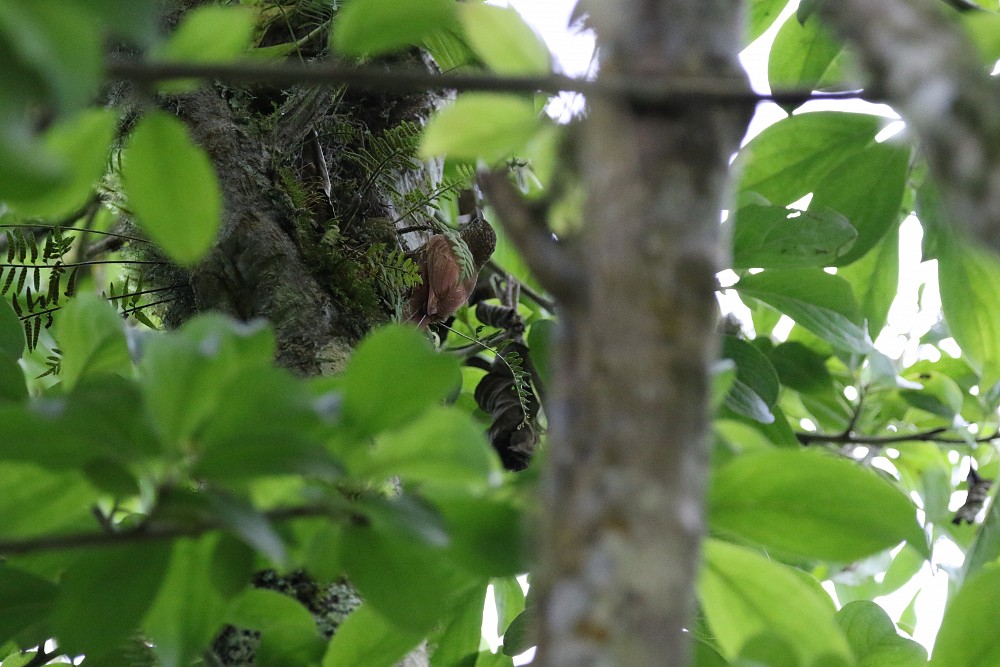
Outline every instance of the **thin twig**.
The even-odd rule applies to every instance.
[[[304,64],[290,61],[277,65],[248,61],[211,64],[122,61],[112,61],[105,64],[108,78],[129,80],[135,83],[148,84],[178,79],[206,79],[230,83],[251,82],[285,85],[346,85],[374,91],[415,92],[438,89],[451,89],[464,91],[521,92],[530,91],[571,92],[628,99],[646,108],[655,107],[671,108],[696,101],[740,103],[771,102],[782,104],[800,104],[810,100],[852,100],[862,98],[877,102],[877,96],[861,91],[820,93],[810,90],[781,90],[766,94],[747,91],[743,80],[676,78],[658,80],[654,77],[634,78],[603,76],[598,81],[553,74],[542,76],[499,76],[488,73],[452,73],[436,74],[418,68],[389,70],[374,66],[356,66],[333,62]]]
[[[48,535],[32,538],[5,540],[0,540],[0,554],[11,556],[50,551],[66,550],[83,547],[94,547],[172,539],[184,537],[193,537],[224,528],[219,522],[209,521],[203,523],[184,526],[168,525],[145,525],[133,530],[111,533],[105,531],[97,532],[81,532],[58,535]],[[285,521],[299,518],[316,517],[331,514],[332,510],[329,506],[306,505],[274,509],[261,514],[270,521]]]
[[[797,432],[796,437],[803,444],[807,445],[815,443],[854,444],[860,445],[881,446],[911,441],[920,442],[931,442],[953,444],[967,444],[971,441],[961,438],[941,437],[941,434],[953,431],[945,426],[920,432],[908,433],[901,433],[897,435],[881,436],[859,435],[852,432],[832,433]],[[975,437],[971,442],[982,443],[989,442],[1000,437],[1000,430],[991,435]]]

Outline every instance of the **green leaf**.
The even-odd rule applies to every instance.
[[[904,378],[920,385],[921,389],[904,389],[899,392],[900,396],[911,405],[931,413],[951,420],[961,412],[963,403],[963,391],[954,380],[940,372],[927,370],[917,373],[907,373]]]
[[[258,630],[261,634],[261,639],[256,651],[254,664],[262,667],[271,666],[304,667],[316,664],[323,654],[326,644],[317,631],[316,623],[309,611],[293,597],[271,590],[253,588],[246,591],[232,602],[226,612],[225,621],[237,627]]]
[[[102,74],[102,47],[99,34],[87,15],[68,3],[38,2],[31,0],[5,0],[0,6],[0,41],[5,41],[14,52],[16,60],[29,67],[45,81],[50,96],[60,110],[64,111],[88,103],[96,93]]]
[[[451,0],[350,0],[338,14],[331,36],[331,46],[335,51],[348,55],[371,56],[393,51],[412,45],[419,45],[424,38],[431,35],[440,28],[455,22],[456,6]]]
[[[711,367],[712,376],[710,405],[713,413],[717,412],[729,395],[735,383],[736,377],[736,363],[729,359],[719,359]]]
[[[494,599],[497,615],[497,626],[496,631],[499,636],[503,636],[510,623],[524,610],[526,597],[519,581],[514,577],[501,577],[491,581],[494,588]]]
[[[128,144],[122,169],[122,180],[129,203],[143,228],[171,259],[184,266],[193,266],[205,255],[214,242],[221,221],[222,199],[213,165],[202,148],[195,144],[181,121],[165,112],[156,110],[147,113],[138,123]]]
[[[208,500],[213,516],[221,526],[265,556],[278,567],[285,567],[287,558],[284,542],[281,537],[271,525],[267,517],[247,502],[221,493],[209,493]]]
[[[765,271],[742,278],[734,287],[740,294],[758,299],[782,312],[835,347],[865,355],[872,350],[871,343],[860,324],[860,312],[849,283],[838,276],[828,274],[819,269],[786,269]]]
[[[29,572],[12,567],[9,563],[2,563],[0,567],[0,645],[13,638],[16,634],[29,627],[48,618],[56,599],[57,587],[53,582]]]
[[[749,4],[748,16],[749,20],[749,28],[747,32],[746,43],[752,42],[762,35],[775,22],[787,3],[783,0],[752,0]]]
[[[869,601],[855,601],[847,604],[836,613],[836,619],[847,637],[856,658],[858,667],[920,667],[927,663],[927,653],[923,646],[912,640],[900,636],[888,614],[876,603]]]
[[[969,580],[986,566],[996,561],[1000,556],[1000,503],[991,502],[987,509],[982,527],[977,532],[972,544],[967,548],[962,570],[962,580]]]
[[[77,209],[93,194],[97,183],[107,169],[109,153],[116,129],[117,114],[107,109],[90,109],[60,121],[46,132],[43,145],[68,168],[65,178],[59,185],[38,198],[16,199],[10,202],[15,210],[23,217],[56,218]]]
[[[62,368],[60,376],[66,386],[71,387],[85,377],[108,373],[114,373],[124,376],[132,374],[132,363],[129,355],[121,318],[110,303],[89,291],[70,300],[63,308],[58,319],[56,334],[62,354]]]
[[[343,381],[343,413],[345,425],[360,436],[365,437],[404,424],[444,398],[460,384],[460,375],[456,361],[449,356],[436,354],[422,334],[413,326],[393,325],[377,330],[360,344],[349,362]]]
[[[396,626],[415,633],[425,633],[437,623],[447,617],[457,596],[462,594],[477,580],[458,570],[444,559],[442,549],[428,546],[394,532],[370,528],[350,527],[345,531],[344,550],[341,555],[348,576],[369,605]]]
[[[916,510],[906,495],[876,474],[860,467],[856,463],[824,454],[803,451],[773,450],[752,453],[738,457],[717,472],[713,479],[709,496],[709,522],[713,530],[735,535],[789,555],[806,558],[849,562],[891,547],[905,540],[927,556],[928,552],[923,531],[916,519]]]
[[[790,88],[812,89],[816,87],[831,64],[842,48],[840,43],[832,37],[825,25],[821,24],[817,16],[812,16],[802,24],[794,15],[790,15],[776,35],[768,59],[768,82],[771,89]]]
[[[225,6],[201,6],[185,13],[180,23],[169,39],[153,52],[153,57],[164,60],[203,63],[224,62],[243,54],[250,46],[256,20],[254,14],[243,7]]]
[[[821,212],[801,211],[763,204],[752,203],[743,206],[736,211],[733,224],[733,268],[794,268],[832,265],[850,249],[859,234],[844,216],[831,210]]]
[[[739,414],[763,423],[772,423],[775,419],[770,409],[775,403],[778,397],[779,385],[778,375],[763,353],[744,341],[732,336],[723,336],[722,356],[736,363],[736,378],[724,404]]]
[[[1000,613],[1000,568],[989,566],[965,582],[947,606],[941,626],[937,636],[930,665],[934,667],[990,667],[1000,664],[1000,644],[996,641],[994,620]]]
[[[503,636],[503,643],[501,650],[504,655],[513,657],[525,652],[537,644],[537,621],[534,607],[529,604],[522,613],[517,616],[508,626]]]
[[[837,275],[850,283],[853,291],[857,297],[863,318],[867,321],[867,330],[871,339],[875,340],[885,325],[889,310],[897,293],[899,278],[899,238],[897,234],[889,233],[870,251],[863,257],[852,263],[839,269]]]
[[[203,6],[192,9],[184,14],[180,24],[167,41],[152,51],[152,57],[157,60],[200,63],[222,63],[235,59],[250,48],[257,19],[252,12],[243,7],[221,6]],[[203,84],[199,79],[167,81],[159,86],[161,92],[178,93],[193,90]]]
[[[304,382],[283,369],[254,365],[236,370],[217,385],[217,405],[210,418],[199,431],[196,439],[202,450],[194,469],[197,476],[223,483],[243,483],[247,477],[280,475],[290,473],[310,474],[330,478],[339,476],[340,471],[325,448],[321,435],[325,428]],[[236,395],[241,397],[237,402],[226,398]]]
[[[448,557],[469,573],[485,577],[512,576],[525,572],[530,568],[530,548],[522,512],[516,504],[499,494],[480,496],[474,496],[458,491],[427,492],[446,521],[447,531],[450,538],[447,548]]]
[[[410,631],[396,626],[374,611],[370,604],[364,604],[352,612],[337,629],[323,660],[322,667],[355,667],[361,665],[368,667],[392,667],[423,639],[424,632]]]
[[[800,392],[824,394],[830,392],[833,388],[831,375],[827,368],[823,357],[802,343],[793,341],[780,344],[767,351],[767,357],[774,367],[780,379],[781,384]]]
[[[62,649],[75,654],[83,653],[97,658],[115,649],[132,635],[160,587],[167,569],[171,546],[165,541],[122,545],[88,550],[67,571],[63,577],[53,611],[52,622],[55,635]]]
[[[186,667],[196,655],[200,655],[220,629],[224,616],[224,605],[211,579],[211,561],[218,539],[217,535],[207,535],[196,540],[188,539],[177,540],[173,544],[168,573],[143,623],[144,632],[152,643],[161,667]]]
[[[4,461],[0,468],[0,487],[5,490],[0,496],[0,538],[7,539],[27,538],[97,528],[91,509],[97,502],[99,494],[85,479],[83,475],[75,472],[53,472],[32,464],[8,461]]]
[[[6,299],[0,305],[0,355],[14,361],[20,359],[24,352],[25,344],[24,329],[18,317]]]
[[[500,468],[495,452],[485,438],[481,425],[470,416],[453,409],[434,407],[415,421],[400,429],[389,432],[380,437],[375,448],[370,452],[356,452],[353,468],[355,476],[366,477],[373,480],[381,480],[396,476],[407,482],[422,482],[435,485],[452,485],[487,484],[491,473],[499,473]]]
[[[543,383],[551,382],[551,366],[558,325],[555,319],[546,318],[537,320],[530,325],[527,336],[527,342],[531,355],[531,361],[542,379]]]
[[[752,192],[779,206],[786,206],[813,192],[809,208],[813,211],[836,211],[845,217],[859,233],[850,250],[836,260],[838,265],[846,265],[863,256],[898,223],[902,198],[909,169],[910,152],[908,147],[887,142],[877,144],[875,137],[886,122],[884,118],[862,114],[838,112],[814,112],[790,116],[770,126],[740,150],[735,167],[743,171],[739,189],[741,200]]]
[[[996,306],[996,295],[1000,293],[1000,263],[994,255],[983,249],[949,234],[941,233],[938,244],[939,256],[938,273],[943,313],[952,334],[972,366],[982,374],[982,385],[988,388],[1000,380],[1000,327],[1000,311]]]
[[[473,665],[479,651],[483,622],[483,615],[487,589],[484,585],[468,591],[457,603],[452,617],[445,621],[439,634],[431,640],[436,646],[431,656],[431,667],[453,667],[465,665]]]
[[[186,323],[180,330],[159,335],[150,340],[144,352],[142,367],[144,378],[143,389],[150,415],[165,442],[178,446],[190,439],[196,431],[212,418],[221,405],[230,403],[230,380],[248,368],[269,368],[273,362],[274,340],[271,330],[261,321],[246,323],[236,322],[216,313],[200,316]]]
[[[746,548],[710,539],[704,543],[704,562],[697,586],[702,608],[725,657],[732,659],[737,656],[747,641],[763,632],[769,632],[783,639],[794,648],[800,661],[808,664],[824,655],[831,655],[850,660],[852,656],[847,641],[834,620],[832,604],[817,588],[809,585],[794,570]]]
[[[428,123],[420,148],[420,153],[424,158],[446,154],[451,158],[473,160],[482,159],[488,163],[493,163],[521,150],[541,125],[533,102],[520,96],[492,93],[467,93],[459,95],[453,104],[434,114]]]
[[[513,75],[547,74],[551,68],[551,56],[545,43],[513,8],[472,3],[458,5],[459,16],[471,46],[486,65],[496,73]]]

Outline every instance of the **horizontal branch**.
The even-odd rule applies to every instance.
[[[942,435],[951,432],[950,428],[941,427],[924,431],[883,436],[871,436],[859,435],[852,432],[832,433],[797,432],[796,437],[803,444],[807,445],[815,443],[850,444],[877,446],[882,446],[906,442],[928,442],[952,444],[968,444],[968,440],[957,437],[948,437]],[[1000,437],[1000,430],[992,435],[975,437],[972,441],[978,443],[990,442]]]
[[[280,85],[345,85],[373,91],[415,92],[439,89],[450,89],[462,91],[523,92],[543,91],[551,93],[570,92],[627,99],[645,108],[667,108],[698,101],[725,103],[751,103],[768,101],[783,104],[800,104],[810,100],[873,99],[871,95],[858,91],[819,93],[809,90],[788,90],[760,93],[748,91],[743,80],[676,78],[657,80],[653,77],[629,78],[602,75],[597,81],[556,74],[541,76],[500,76],[486,72],[468,72],[436,74],[422,69],[387,69],[375,66],[355,66],[329,62],[308,64],[289,62],[274,65],[252,61],[242,61],[214,64],[175,63],[128,61],[110,61],[105,65],[109,78],[128,80],[141,85],[179,79],[199,79],[235,83],[253,82]]]
[[[186,526],[156,525],[145,525],[133,530],[118,532],[82,532],[59,535],[48,535],[32,538],[5,540],[0,540],[0,555],[10,556],[87,547],[95,547],[181,538],[186,537],[196,537],[205,533],[225,528],[219,522],[205,522]],[[299,518],[316,517],[330,514],[331,510],[328,506],[305,505],[274,509],[263,513],[264,517],[271,521],[285,521]]]

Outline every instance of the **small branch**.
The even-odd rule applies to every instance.
[[[7,556],[21,555],[41,552],[65,550],[83,547],[92,547],[164,540],[186,537],[196,537],[208,532],[225,528],[217,522],[207,522],[188,526],[154,525],[145,525],[133,530],[111,533],[105,531],[97,532],[82,532],[22,539],[0,540],[0,554]],[[299,518],[323,516],[331,514],[331,508],[327,506],[306,505],[274,509],[261,514],[270,521],[285,521]]]
[[[520,291],[527,297],[551,313],[555,312],[555,304],[552,300],[537,292],[523,282],[519,281]],[[506,276],[511,274],[495,261],[492,259],[487,262],[486,267],[493,275]]]
[[[24,667],[40,667],[48,664],[53,658],[57,656],[57,651],[50,652],[46,652],[41,644],[31,660],[24,664]]]
[[[553,74],[542,76],[498,76],[487,73],[452,73],[436,74],[417,68],[388,70],[373,66],[355,66],[338,63],[307,64],[290,62],[274,65],[243,61],[217,64],[112,61],[105,64],[108,78],[128,80],[142,85],[178,79],[198,78],[232,83],[253,82],[280,85],[298,84],[324,86],[343,85],[374,91],[417,92],[438,89],[503,92],[543,91],[555,94],[562,91],[628,99],[646,108],[672,108],[697,102],[739,103],[770,101],[781,104],[800,104],[810,100],[850,100],[862,98],[877,101],[872,95],[857,91],[818,93],[811,90],[783,90],[767,94],[747,91],[744,82],[721,79],[675,79],[660,81],[650,78],[627,78],[607,76],[598,81]]]
[[[968,440],[960,438],[948,437],[941,437],[941,434],[953,431],[949,428],[941,427],[919,432],[886,436],[868,436],[855,434],[850,431],[839,433],[827,433],[797,432],[796,437],[804,445],[816,443],[851,444],[877,446],[881,446],[905,442],[930,442],[952,444],[968,444]],[[985,443],[997,439],[1000,435],[999,431],[988,436],[979,436],[971,441],[978,443]]]
[[[167,263],[165,261],[155,260],[130,260],[123,259],[119,260],[89,260],[65,263],[59,265],[65,268],[70,268],[94,265],[109,264],[157,265],[162,265]],[[11,263],[1,262],[0,267],[5,268],[27,268],[32,269],[36,268],[43,269],[51,268],[55,265],[15,263]]]
[[[556,241],[541,216],[531,209],[502,172],[484,172],[479,175],[478,182],[485,195],[503,222],[506,230],[534,275],[548,291],[562,299],[572,299],[578,297],[582,288],[586,286],[586,275],[579,262],[574,261],[566,247]]]

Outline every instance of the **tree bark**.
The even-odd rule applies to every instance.
[[[856,49],[870,76],[874,89],[902,115],[919,139],[951,220],[1000,251],[1000,81],[990,75],[960,25],[947,15],[940,0],[841,0],[820,4],[821,16]]]
[[[582,176],[589,194],[579,249],[587,265],[586,281],[549,279],[550,288],[562,297],[562,338],[550,412],[551,428],[543,502],[542,565],[533,583],[540,616],[539,663],[551,666],[611,665],[687,665],[689,652],[682,628],[690,627],[703,523],[703,494],[706,481],[709,365],[716,353],[714,277],[720,263],[720,210],[725,195],[729,160],[745,130],[752,109],[735,105],[651,110],[627,99],[591,98],[580,149]],[[611,5],[593,3],[590,8],[601,55],[601,76],[632,76],[668,82],[688,78],[722,78],[746,88],[738,61],[738,3],[731,0],[632,0]]]

